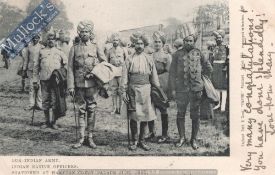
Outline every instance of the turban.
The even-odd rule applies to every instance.
[[[193,37],[195,41],[197,37],[196,36],[196,32],[197,34],[195,27],[193,23],[186,23],[182,25],[180,29],[180,33],[181,33],[183,39],[184,39],[189,36],[193,36]]]
[[[156,31],[155,33],[154,31],[152,38],[153,36],[153,40],[154,40],[160,39],[164,45],[166,41],[166,38],[165,33],[164,33],[160,31]]]
[[[55,39],[55,32],[53,28],[51,27],[49,31],[48,31],[46,35],[48,40],[49,37],[54,37]]]
[[[111,42],[116,38],[120,38],[119,33],[113,33],[111,36]]]
[[[177,47],[183,46],[183,39],[179,38],[174,41],[174,46]]]
[[[146,35],[142,32],[140,31],[138,31],[134,33],[130,36],[130,40],[134,45],[140,38],[142,40],[145,46],[148,46],[149,44],[149,40]]]
[[[88,21],[83,21],[79,22],[78,26],[77,27],[78,34],[80,31],[86,30],[92,32],[93,32],[94,26],[94,25],[92,21],[90,21],[86,20]]]
[[[225,31],[223,30],[216,30],[218,31],[214,31],[213,34],[216,38],[217,37],[220,35],[223,39],[225,35]]]

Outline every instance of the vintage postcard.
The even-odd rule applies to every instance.
[[[195,0],[191,1],[177,0],[116,0],[0,0],[0,75],[0,175],[112,175],[152,175],[156,174],[208,175],[255,174],[272,175],[275,171],[274,138],[275,134],[274,105],[274,68],[272,62],[275,57],[275,2],[271,0],[261,2],[253,0]]]

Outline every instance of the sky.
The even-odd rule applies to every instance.
[[[200,5],[210,4],[214,2],[221,2],[226,0],[157,0],[156,0],[62,0],[66,7],[68,17],[70,21],[74,23],[75,28],[71,35],[76,35],[76,27],[79,21],[86,19],[91,20],[94,22],[96,34],[104,35],[122,30],[157,24],[165,24],[165,19],[172,17],[179,19],[183,22],[187,22],[193,20],[194,10]],[[5,1],[12,5],[16,6],[24,10],[25,10],[30,0],[0,0],[1,1]]]

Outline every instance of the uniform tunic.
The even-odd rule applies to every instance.
[[[157,73],[153,59],[144,52],[139,55],[135,53],[125,61],[125,65],[123,68],[122,85],[122,89],[129,88],[134,92],[134,98],[136,106],[136,111],[129,114],[130,119],[137,121],[151,121],[156,119],[155,111],[152,103],[150,94],[151,92],[151,84],[156,85],[154,86],[159,86],[159,81]]]
[[[206,74],[212,72],[212,68],[211,64],[208,59],[204,59],[201,53],[198,49],[193,49],[188,52],[184,47],[183,49],[176,51],[173,55],[172,61],[170,69],[169,80],[169,95],[174,89],[176,92],[176,100],[177,104],[178,112],[185,115],[187,107],[190,101],[190,115],[191,119],[195,119],[199,118],[200,114],[200,106],[202,91],[204,87],[203,82],[201,76],[203,71]]]
[[[105,60],[105,54],[100,50],[95,42],[89,42],[85,43],[81,42],[73,46],[70,51],[68,64],[67,85],[68,89],[75,88],[76,94],[76,102],[79,107],[79,112],[84,113],[87,111],[91,113],[94,109],[95,100],[94,97],[97,91],[97,84],[94,78],[89,79],[85,78],[87,74],[90,74],[94,67],[100,62]]]
[[[54,92],[50,85],[50,78],[52,74],[52,72],[56,69],[60,69],[63,64],[66,67],[68,60],[66,56],[63,52],[56,48],[55,47],[51,48],[46,47],[46,48],[40,50],[38,56],[34,58],[33,78],[33,82],[38,82],[38,80],[40,80],[42,96],[42,105],[44,110],[48,110],[50,108],[55,106],[56,101]]]
[[[227,45],[223,44],[220,45],[215,47],[213,51],[213,60],[214,58],[213,65],[213,70],[212,79],[214,87],[218,89],[227,89],[228,84],[227,82],[227,78],[226,71],[224,71],[226,65],[227,59],[229,52]]]
[[[122,74],[122,66],[128,56],[128,55],[123,48],[118,46],[117,48],[112,48],[108,51],[107,58],[109,63],[119,68],[120,68]],[[114,78],[110,83],[113,93],[113,95],[117,95],[121,79],[121,76],[118,76]]]
[[[23,52],[22,50],[23,64],[23,71],[27,71],[27,75],[29,79],[30,86],[29,91],[29,96],[30,106],[34,106],[37,102],[37,104],[39,107],[43,107],[42,106],[41,88],[38,89],[37,94],[34,93],[33,86],[33,76],[34,62],[35,58],[38,58],[39,56],[40,51],[43,47],[42,45],[38,43],[35,45],[32,44],[34,43],[30,43],[27,48],[24,48]],[[35,101],[35,95],[37,95],[36,97],[36,103]]]
[[[152,56],[153,56],[154,61],[159,78],[161,89],[162,87],[163,91],[167,93],[168,89],[168,81],[169,71],[172,59],[171,55],[167,53],[166,53],[162,50],[161,50],[157,52],[154,52]]]

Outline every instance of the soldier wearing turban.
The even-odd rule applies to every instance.
[[[120,46],[120,41],[121,43],[120,37],[118,33],[113,33],[111,36],[112,48],[108,51],[107,55],[107,59],[109,63],[115,66],[121,70],[122,72],[122,66],[128,56],[128,55],[127,51]],[[112,93],[113,108],[113,112],[112,113],[120,114],[120,108],[122,104],[121,94],[119,92],[119,88],[121,81],[121,76],[117,76],[110,82]]]
[[[160,86],[164,91],[167,95],[167,84],[170,66],[171,64],[172,58],[170,54],[165,52],[163,48],[166,41],[166,37],[164,33],[160,31],[155,31],[157,32],[154,32],[152,37],[154,42],[154,47],[155,51],[152,55],[155,65],[160,83]],[[167,109],[168,108],[159,106],[160,107],[156,107],[160,110],[161,115],[162,129],[162,136],[159,138],[158,143],[163,143],[167,141],[168,139],[168,116]],[[149,138],[154,138],[155,136],[155,127],[154,120],[148,122],[149,130]]]
[[[229,47],[224,43],[225,31],[223,30],[218,30],[213,32],[214,38],[215,36],[216,45],[214,48],[213,53],[213,57],[214,59],[213,64],[213,68],[214,70],[212,75],[212,79],[214,87],[220,92],[221,102],[217,107],[214,108],[219,109],[223,112],[226,112],[227,117],[228,117],[229,99],[228,95],[229,67]]]
[[[91,76],[91,72],[96,65],[100,62],[105,60],[104,54],[99,48],[95,42],[90,38],[93,34],[94,24],[90,21],[82,21],[77,25],[77,30],[79,37],[80,41],[76,43],[72,46],[69,54],[68,69],[67,84],[68,90],[70,94],[74,99],[78,107],[78,111],[79,127],[80,137],[78,142],[72,148],[78,148],[82,146],[85,140],[89,147],[96,148],[96,145],[93,140],[93,133],[95,122],[95,111],[97,104],[95,98],[95,96],[98,91],[98,85],[96,81],[95,77]],[[87,127],[87,136],[85,133]],[[87,123],[85,122],[87,117]]]
[[[193,149],[198,149],[198,146],[196,142],[197,136],[199,130],[200,122],[200,105],[202,97],[202,93],[204,86],[202,79],[202,73],[210,74],[212,72],[212,68],[211,64],[208,59],[205,59],[199,49],[195,48],[196,36],[192,33],[188,33],[184,39],[184,47],[181,49],[176,51],[172,56],[172,61],[169,73],[169,95],[175,97],[177,105],[177,126],[180,138],[176,146],[179,147],[186,143],[187,140],[185,134],[185,117],[188,104],[190,103],[190,117],[192,121],[192,127],[191,138],[190,142]],[[189,30],[183,30],[186,31],[191,31]]]
[[[135,52],[127,58],[123,67],[123,71],[121,87],[123,99],[126,104],[128,104],[128,113],[130,120],[130,127],[132,136],[133,144],[128,148],[132,150],[136,150],[138,146],[147,151],[151,149],[145,142],[145,129],[148,122],[156,119],[156,114],[154,108],[152,104],[150,93],[151,93],[151,86],[155,86],[159,87],[159,81],[155,65],[153,60],[151,56],[144,52],[145,46],[149,44],[148,39],[142,32],[137,32],[132,34],[130,38],[131,42],[133,43],[135,48]],[[140,127],[139,138],[138,136],[138,122],[140,122]]]

